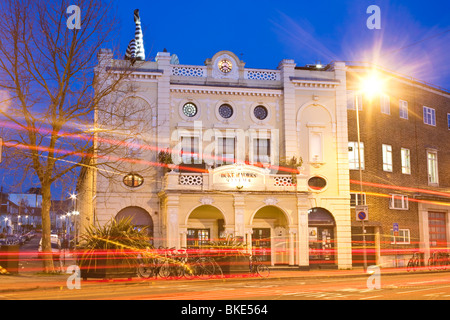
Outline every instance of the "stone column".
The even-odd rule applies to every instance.
[[[168,195],[166,202],[166,206],[167,210],[166,215],[166,246],[170,248],[174,247],[179,248],[180,241],[179,240],[179,195]]]
[[[245,208],[245,204],[244,197],[237,194],[234,198],[235,218],[235,227],[234,231],[235,233],[235,237],[243,237],[245,236],[244,231],[245,225],[244,220]]]

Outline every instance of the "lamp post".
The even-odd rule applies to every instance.
[[[382,92],[382,82],[375,71],[371,71],[373,72],[365,78],[361,83],[360,91],[361,95],[363,92],[370,98]],[[356,121],[357,127],[358,161],[359,170],[360,194],[361,200],[363,197],[363,185],[362,176],[361,153],[361,149],[360,145],[361,141],[360,132],[359,109],[359,102],[358,97],[356,94],[355,97]],[[365,223],[363,218],[362,220],[363,248],[363,255],[364,271],[368,270],[367,269],[367,263],[366,240],[366,236]]]
[[[359,174],[360,188],[360,197],[362,200],[363,191],[362,176],[361,155],[361,150],[360,145],[361,141],[360,136],[359,110],[359,106],[358,95],[355,95],[355,103],[356,115],[357,133],[357,137],[358,159]],[[364,271],[368,270],[367,269],[367,262],[366,243],[366,239],[365,235],[366,231],[365,228],[364,219],[361,220],[362,224],[363,246],[363,257]]]

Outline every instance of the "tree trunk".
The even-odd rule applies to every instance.
[[[43,260],[43,267],[45,273],[50,273],[55,272],[52,255],[51,242],[51,222],[50,218],[51,196],[51,184],[42,184],[42,210],[41,214],[42,218],[42,250],[44,259]]]

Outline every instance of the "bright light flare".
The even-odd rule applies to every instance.
[[[360,91],[366,95],[369,99],[371,99],[380,94],[384,92],[384,82],[383,78],[379,76],[380,75],[376,72],[372,72],[365,77],[361,79],[360,87]]]

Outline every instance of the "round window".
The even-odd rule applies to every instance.
[[[196,105],[190,102],[184,104],[182,110],[184,115],[188,117],[194,117],[197,113],[197,109]]]
[[[220,106],[218,111],[219,111],[220,116],[226,119],[230,119],[233,114],[233,109],[230,105],[226,104],[224,104]]]
[[[308,185],[311,189],[319,191],[326,187],[327,183],[325,179],[321,177],[315,176],[316,177],[311,177],[308,181]]]
[[[143,177],[137,174],[131,173],[124,177],[123,182],[126,186],[131,187],[138,187],[142,185],[144,181]]]
[[[254,115],[258,120],[262,120],[266,119],[268,115],[268,111],[267,108],[261,105],[254,107]]]

